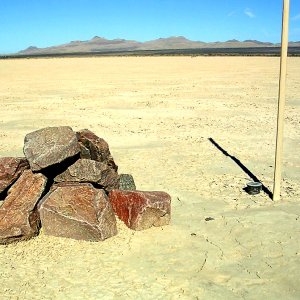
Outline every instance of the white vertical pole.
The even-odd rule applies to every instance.
[[[282,164],[283,140],[284,114],[285,102],[286,79],[288,40],[289,11],[289,0],[283,0],[282,30],[281,41],[281,48],[280,71],[279,87],[278,104],[277,127],[276,145],[275,158],[274,183],[273,190],[273,201],[280,200],[280,188],[281,184]]]

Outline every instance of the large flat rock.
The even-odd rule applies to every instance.
[[[102,138],[99,137],[89,130],[88,129],[84,129],[82,130],[77,132],[77,136],[81,149],[81,158],[86,158],[107,164],[109,166],[116,171],[118,170],[118,166],[116,165],[112,156],[110,152],[108,143]]]
[[[102,241],[117,234],[116,219],[110,203],[104,191],[100,189],[95,189],[91,184],[85,183],[73,183],[55,187],[52,192],[50,192],[41,200],[41,204],[39,208],[42,226],[45,234],[54,236],[71,238],[80,240],[95,241]]]
[[[79,159],[65,171],[59,175],[54,178],[54,182],[85,182],[96,183],[106,190],[109,191],[113,189],[117,189],[119,186],[119,177],[116,171],[111,168],[107,164],[88,159]]]
[[[60,127],[49,127],[38,130],[30,133],[25,136],[24,147],[23,151],[26,157],[29,162],[30,166],[33,171],[38,171],[45,168],[59,163],[69,158],[74,156],[80,152],[80,148],[79,144],[77,140],[76,134],[70,127],[66,126],[62,126]]]
[[[37,204],[45,188],[47,180],[45,176],[39,173],[34,173],[30,170],[25,170],[19,178],[8,191],[8,195],[0,209],[0,244],[4,244],[16,241],[25,240],[37,235],[39,231],[40,220],[37,208]]]
[[[169,224],[170,220],[171,204],[171,199],[170,195],[164,192],[153,191],[153,192],[118,190],[114,190],[109,193],[109,199],[112,204],[113,209],[117,216],[130,228],[136,230],[143,230],[155,226],[161,226]]]
[[[25,158],[5,157],[1,157],[0,160],[0,193],[7,189],[14,181],[16,181],[24,170],[29,168],[29,164],[27,160]]]

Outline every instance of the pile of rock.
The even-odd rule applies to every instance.
[[[26,134],[24,145],[24,152],[25,158],[0,157],[0,199],[4,200],[0,210],[0,244],[29,239],[37,235],[42,225],[45,234],[49,235],[94,241],[101,241],[117,234],[116,215],[130,228],[134,230],[142,230],[155,226],[169,225],[171,197],[165,192],[148,192],[136,191],[135,183],[132,176],[128,174],[118,174],[118,168],[110,152],[107,142],[87,129],[75,132],[69,127],[63,126],[61,127],[48,127]]]

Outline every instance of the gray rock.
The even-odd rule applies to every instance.
[[[122,190],[136,190],[136,187],[133,176],[130,174],[120,174],[119,177],[119,189]]]
[[[54,182],[87,182],[96,183],[100,185],[106,190],[108,191],[113,189],[117,189],[119,186],[119,177],[116,171],[110,168],[107,164],[88,159],[79,159],[65,171],[59,175],[54,178]]]
[[[24,147],[23,151],[26,157],[29,162],[30,166],[33,171],[38,171],[52,165],[60,163],[66,159],[74,156],[80,152],[80,149],[75,132],[71,128],[67,126],[62,126],[60,127],[49,127],[38,130],[30,133],[25,136]]]
[[[102,241],[117,234],[116,219],[110,203],[104,191],[100,189],[95,189],[91,184],[85,183],[75,183],[64,186],[59,186],[49,193],[41,200],[41,204],[39,208],[42,226],[45,234],[59,237],[63,237],[91,241]]]

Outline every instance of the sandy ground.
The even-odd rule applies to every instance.
[[[272,191],[279,64],[279,58],[247,57],[121,57],[117,58],[85,58],[0,60],[0,156],[22,156],[23,137],[29,132],[45,126],[70,125],[74,130],[88,128],[107,140],[121,173],[132,173],[140,190],[164,190],[172,195],[172,225],[139,232],[130,231],[119,221],[119,235],[103,242],[95,243],[50,237],[43,234],[29,241],[0,247],[0,299],[300,299],[300,159],[299,155],[300,117],[300,58],[289,58],[282,196],[282,200],[275,203],[264,193],[251,197],[242,190],[250,178],[234,160],[239,160]],[[210,137],[231,156],[226,156],[210,142]],[[205,221],[208,216],[215,220]]]

